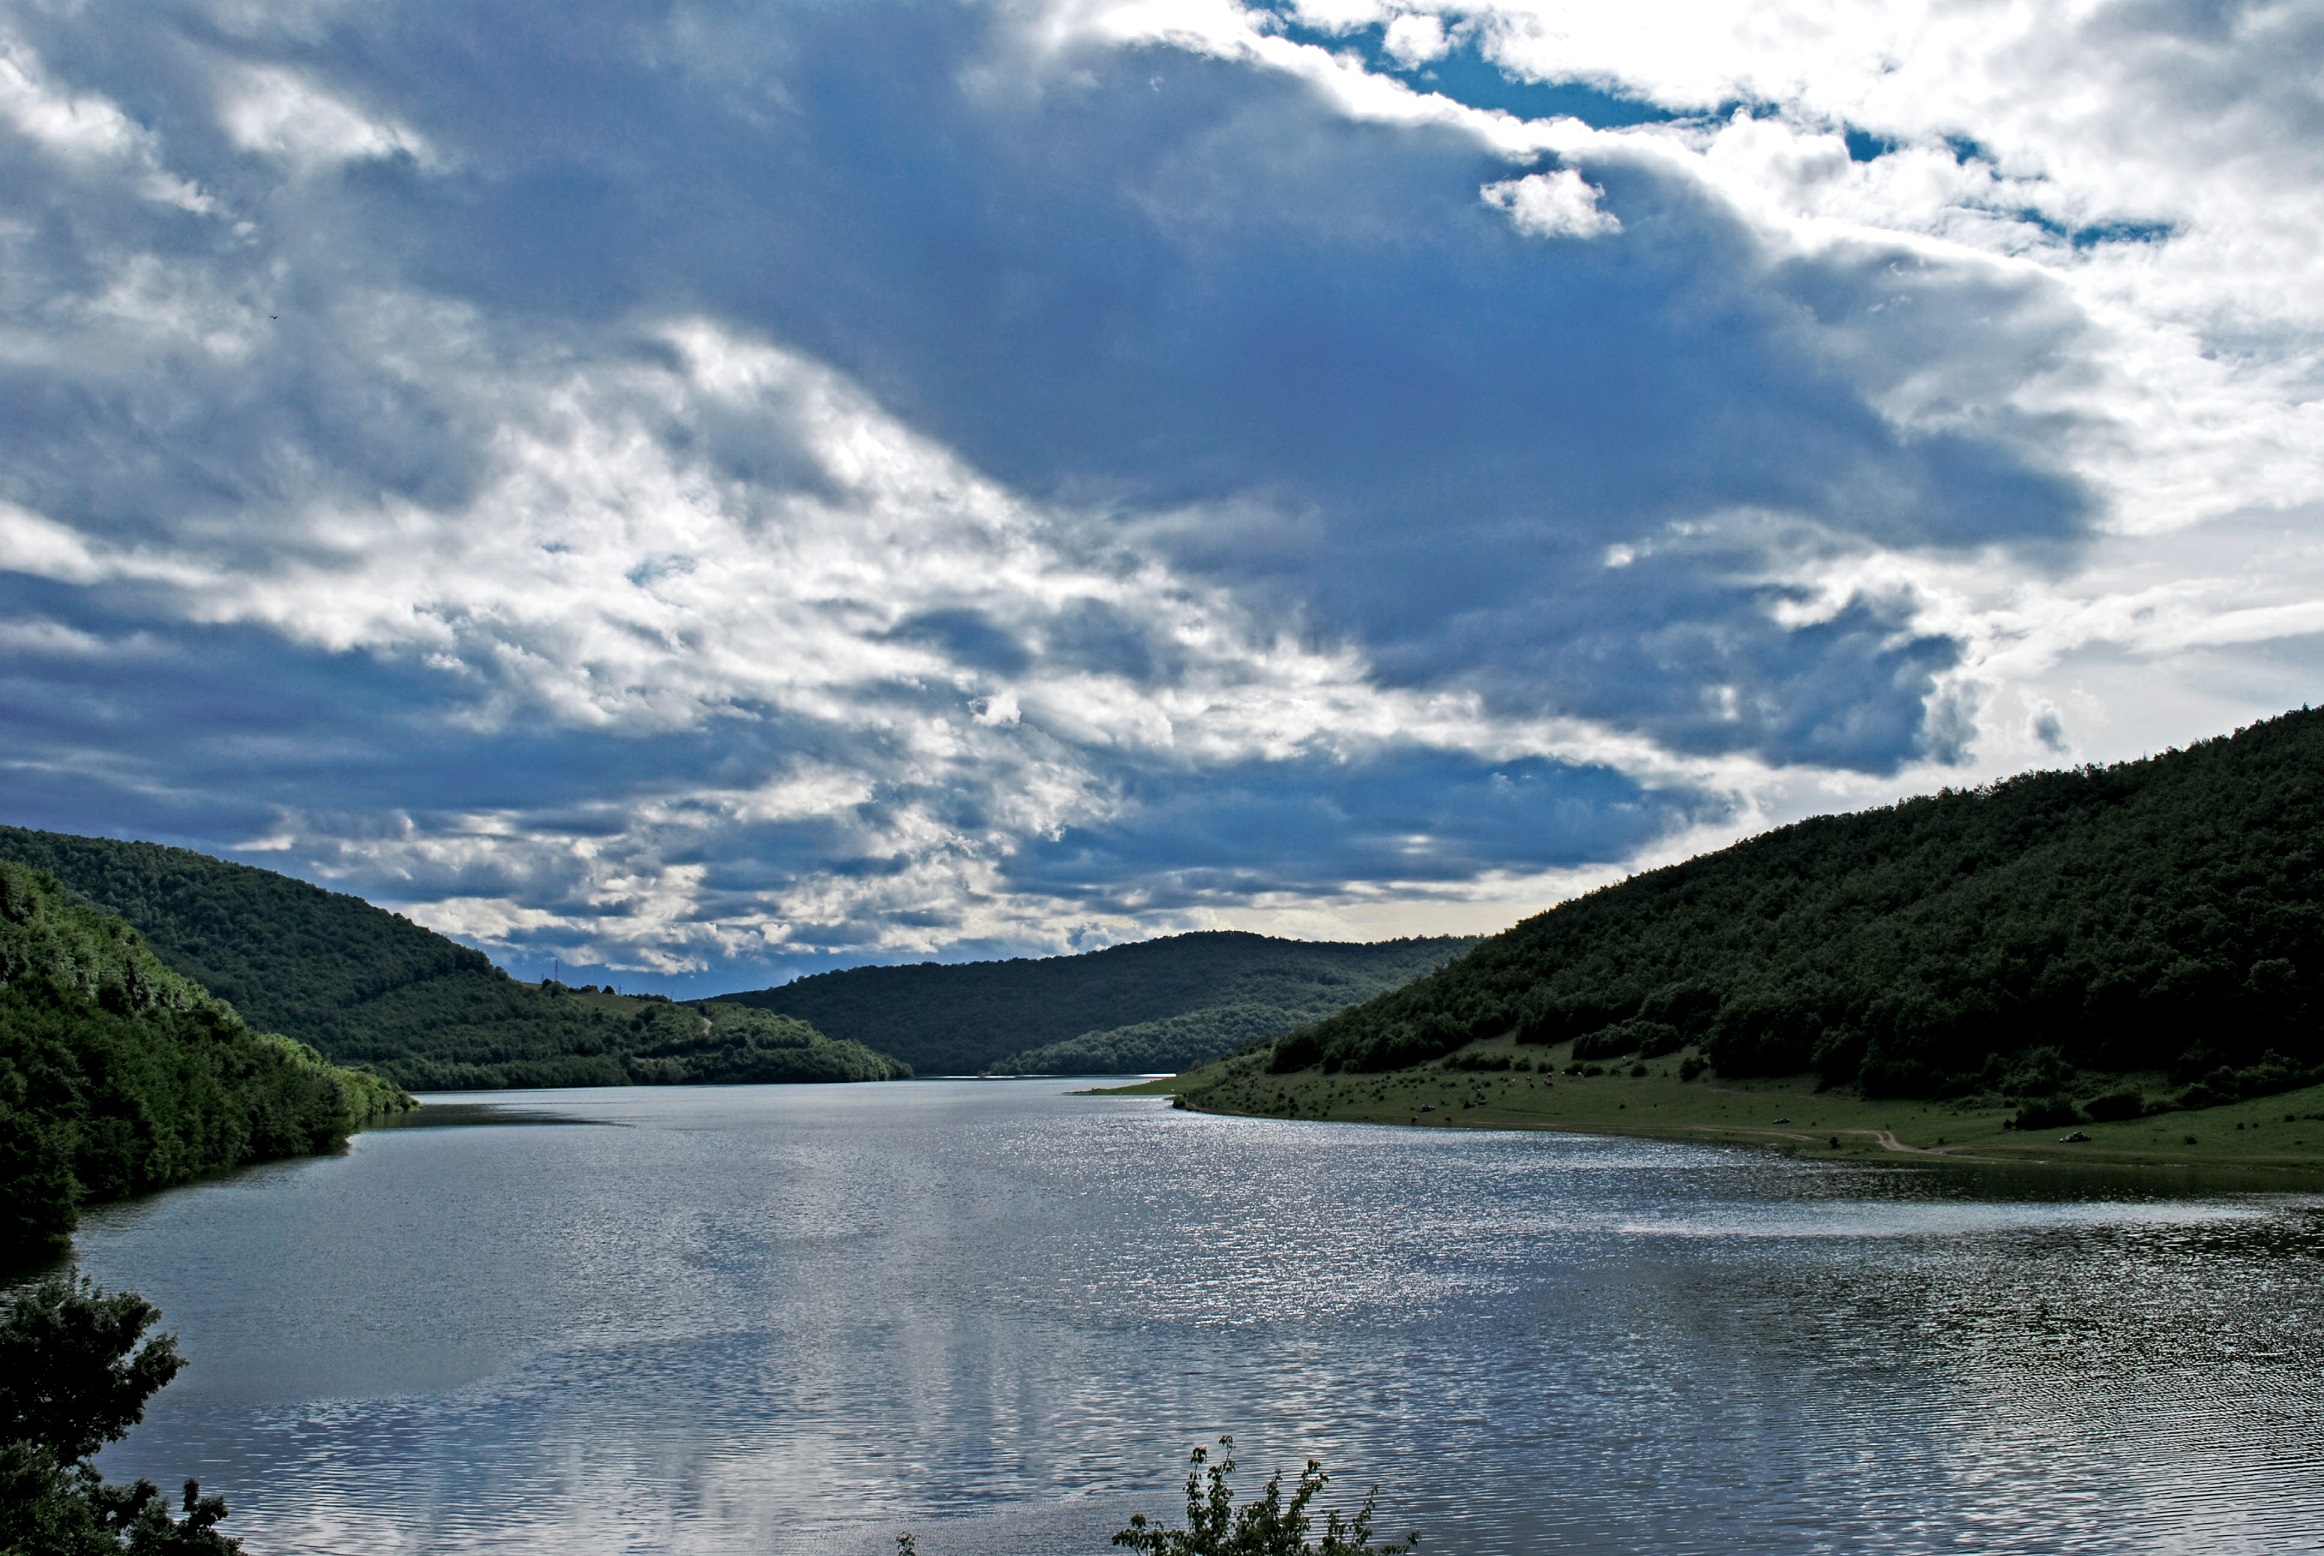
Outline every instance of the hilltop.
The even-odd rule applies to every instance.
[[[1282,1038],[1265,1068],[1278,1075],[1386,1072],[1416,1067],[1496,1040],[1538,1055],[1556,1045],[1562,1070],[1669,1058],[1679,1079],[1804,1076],[1872,1098],[1952,1099],[1964,1106],[2013,1104],[2024,1127],[2210,1105],[2290,1091],[2324,1075],[2324,711],[2301,711],[2139,762],[2035,773],[1860,813],[1808,820],[1594,892],[1520,923],[1432,975]]]
[[[1430,972],[1476,943],[1466,938],[1403,939],[1369,944],[1294,941],[1245,932],[1217,931],[1167,937],[1075,955],[969,963],[868,967],[809,976],[779,987],[722,996],[729,1001],[799,1017],[827,1033],[880,1047],[926,1073],[1123,1073],[1182,1068],[1294,1029]]]
[[[857,1043],[830,1040],[805,1023],[717,1003],[692,1005],[512,980],[482,954],[364,901],[271,872],[161,845],[0,827],[0,855],[48,871],[78,897],[135,925],[162,963],[227,1000],[257,1027],[293,1034],[338,1063],[361,1063],[411,1089],[890,1079],[910,1069]]]
[[[0,1265],[15,1268],[60,1250],[81,1204],[139,1193],[251,1162],[336,1149],[349,1132],[412,1101],[379,1077],[331,1065],[310,1047],[252,1029],[229,1004],[162,964],[130,924],[69,899],[52,876],[0,860]]]
[[[0,854],[52,873],[81,899],[134,924],[164,963],[231,1002],[257,1027],[291,1033],[339,1063],[362,1063],[412,1089],[757,1081],[876,1080],[923,1072],[1102,1073],[1182,1068],[1312,1022],[1433,969],[1475,942],[1451,937],[1360,945],[1300,942],[1232,932],[1186,935],[1074,956],[964,964],[866,968],[809,977],[781,987],[688,1003],[512,979],[481,953],[362,900],[272,872],[165,845],[0,827]]]

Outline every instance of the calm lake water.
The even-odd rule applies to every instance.
[[[394,1129],[360,1136],[346,1156],[266,1168],[90,1215],[78,1242],[84,1270],[155,1299],[194,1363],[104,1468],[224,1491],[254,1552],[887,1552],[908,1528],[925,1554],[1098,1552],[1131,1511],[1173,1515],[1186,1450],[1231,1430],[1249,1484],[1312,1453],[1340,1474],[1335,1491],[1383,1482],[1383,1525],[1440,1552],[2312,1552],[2324,1546],[2324,1199],[2250,1194],[2186,1198],[1601,1138],[1208,1119],[1154,1101],[1073,1098],[1059,1082],[919,1082],[878,1086],[503,1093],[468,1100],[582,1121]]]

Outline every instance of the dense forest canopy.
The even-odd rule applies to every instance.
[[[908,1068],[854,1043],[831,1042],[798,1021],[782,1022],[736,1008],[693,1007],[513,981],[482,954],[352,896],[334,893],[276,873],[162,845],[0,828],[0,854],[50,872],[79,896],[135,926],[169,967],[227,999],[255,1025],[292,1034],[338,1062],[367,1064],[405,1087],[432,1089],[755,1081],[869,1080],[908,1075]]]
[[[380,1078],[333,1066],[305,1044],[252,1030],[229,1005],[163,964],[126,922],[69,900],[56,880],[14,862],[0,861],[0,1259],[15,1267],[61,1249],[80,1204],[161,1188],[201,1174],[261,1160],[335,1149],[351,1130],[410,1101]]]
[[[541,986],[550,997],[583,1003],[614,1023],[618,1039],[607,1055],[619,1063],[618,1084],[717,1084],[873,1081],[909,1078],[910,1066],[855,1042],[833,1039],[797,1019],[724,1001],[679,1004],[657,996],[623,996],[605,991],[569,990],[552,983]]]
[[[1411,939],[1368,944],[1297,941],[1221,930],[1162,938],[1079,955],[973,963],[867,967],[810,976],[779,987],[724,998],[805,1019],[826,1033],[876,1046],[927,1073],[1031,1072],[1094,1073],[1184,1067],[1363,1000],[1441,965],[1475,942],[1459,938]]]
[[[1428,978],[1304,1029],[1277,1044],[1273,1067],[1380,1070],[1435,1058],[1478,1038],[1513,1033],[1525,1043],[1575,1042],[1579,1058],[1669,1054],[1693,1044],[1726,1075],[1817,1073],[1876,1095],[1960,1096],[2026,1066],[2166,1072],[2231,1095],[2301,1082],[2324,1061],[2318,1022],[2324,979],[2324,712],[2301,711],[2180,751],[2112,766],[2037,773],[1857,814],[1812,819],[1603,889],[1525,921]]]
[[[1085,1075],[1172,1074],[1253,1045],[1262,1044],[1330,1014],[1360,999],[1407,981],[1397,977],[1346,998],[1337,989],[1306,1005],[1240,1002],[1089,1033],[1008,1056],[989,1065],[986,1073],[1014,1075],[1076,1074]]]

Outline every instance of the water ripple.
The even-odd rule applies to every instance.
[[[106,1467],[167,1482],[190,1473],[228,1494],[254,1551],[884,1551],[909,1527],[930,1555],[1096,1551],[1130,1511],[1170,1512],[1184,1450],[1229,1429],[1254,1470],[1323,1456],[1350,1490],[1380,1479],[1387,1522],[1450,1552],[2312,1552],[2324,1438],[2324,1201],[2288,1196],[2171,1197],[1652,1142],[1216,1119],[1021,1082],[899,1086],[550,1093],[472,1100],[632,1127],[412,1129],[361,1137],[347,1157],[272,1168],[92,1215],[81,1244],[89,1272],[154,1296],[196,1363]]]

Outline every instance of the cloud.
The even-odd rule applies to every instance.
[[[1141,5],[564,8],[553,27],[503,7],[139,4],[110,16],[26,11],[1,54],[0,707],[14,819],[225,846],[394,903],[518,959],[558,955],[716,983],[875,956],[1077,945],[1207,923],[1486,927],[1586,881],[1781,817],[2052,759],[2134,753],[2293,701],[2313,668],[2324,560],[2305,544],[2324,447],[2316,26],[2296,8],[1879,9]]]
[[[17,40],[0,33],[0,118],[15,132],[64,164],[102,177],[124,175],[137,195],[202,215],[211,209],[211,201],[196,187],[162,168],[153,135],[132,121],[116,103],[97,93],[72,90],[54,81],[33,52]]]
[[[437,160],[427,142],[403,124],[375,119],[297,74],[282,68],[250,67],[239,72],[223,95],[218,118],[230,141],[240,149],[279,158],[304,175],[338,164],[403,156],[429,166]]]
[[[1529,875],[1625,855],[1723,807],[1693,796],[1652,791],[1613,769],[1524,758],[1496,763],[1463,753],[1392,743],[1351,760],[1321,759],[1224,765],[1199,771],[1146,770],[1125,778],[1124,803],[1101,821],[1062,829],[1009,861],[1011,884],[1099,904],[1126,915],[1160,909],[1336,895],[1361,886],[1426,890],[1495,873]]]
[[[1431,15],[1407,13],[1396,17],[1385,28],[1381,45],[1385,52],[1407,68],[1417,67],[1444,57],[1450,50],[1451,44],[1439,19]]]
[[[1599,192],[1569,168],[1486,184],[1480,193],[1486,204],[1507,213],[1518,230],[1542,237],[1588,237],[1621,230],[1619,220],[1598,206]]]
[[[0,571],[18,572],[76,583],[92,583],[107,575],[108,569],[96,558],[84,537],[76,531],[10,504],[0,504]]]

